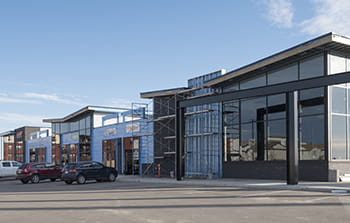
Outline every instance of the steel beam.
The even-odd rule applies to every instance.
[[[298,133],[298,92],[296,91],[286,93],[287,109],[287,184],[293,185],[298,184],[299,174],[299,168]]]
[[[255,88],[225,93],[209,96],[205,96],[198,98],[184,100],[180,101],[179,107],[187,107],[200,105],[220,102],[233,100],[237,99],[262,96],[276,94],[285,93],[288,91],[294,91],[307,89],[327,86],[332,85],[345,83],[350,82],[350,72],[345,72],[339,74],[323,76],[308,79],[304,80],[293,81],[291,82],[273,85]]]
[[[175,122],[176,122],[175,128],[176,132],[176,146],[175,144],[176,150],[176,179],[179,181],[183,179],[184,175],[184,149],[185,143],[184,145],[185,135],[185,108],[181,108],[179,105],[179,102],[176,102],[176,118]]]

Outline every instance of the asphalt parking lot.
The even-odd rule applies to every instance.
[[[118,181],[113,183],[106,182],[98,183],[92,181],[82,185],[67,185],[63,182],[56,182],[44,181],[38,184],[28,184],[24,185],[18,181],[11,180],[7,181],[0,181],[0,222],[24,222],[28,223],[41,222],[59,223],[64,222],[145,222],[153,223],[172,222],[186,223],[193,222],[315,222],[348,222],[350,218],[350,194],[337,194],[320,192],[277,190],[260,190],[234,187],[202,186],[129,182]]]

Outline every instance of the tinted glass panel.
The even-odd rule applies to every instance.
[[[244,80],[243,79],[240,83],[240,90],[245,89],[264,86],[266,85],[266,76],[264,73],[263,75],[255,76],[255,77]]]
[[[250,122],[258,120],[263,120],[264,118],[264,114],[266,114],[266,97],[260,97],[258,98],[250,99],[241,101],[241,117],[242,123],[246,122]]]
[[[240,154],[241,156],[241,160],[256,160],[257,156],[257,140],[256,123],[250,123],[252,124],[247,124],[241,125],[241,150]]]
[[[342,160],[346,159],[346,116],[334,115],[332,115],[332,154],[332,159],[335,160]]]
[[[239,124],[239,102],[237,101],[233,102],[228,102],[224,104],[224,113],[223,111],[224,117],[223,115],[224,121],[224,125],[232,125]]]
[[[223,88],[223,92],[226,93],[224,92],[229,92],[237,90],[239,90],[239,88],[238,84],[233,84],[235,85],[231,85]]]
[[[298,80],[298,68],[297,64],[294,64],[294,65],[270,72],[267,74],[268,85],[273,84],[292,81],[294,80]]]
[[[224,161],[235,161],[240,160],[239,135],[239,125],[234,125],[236,126],[225,126],[224,129]]]
[[[346,88],[342,87],[333,86],[331,87],[332,91],[332,112],[334,113],[338,113],[345,114],[346,112]]]
[[[268,136],[267,151],[265,154],[265,160],[286,160],[286,121],[287,120],[284,119],[280,120],[268,121]]]
[[[346,58],[343,56],[339,54],[334,54],[329,55],[329,74],[334,74],[344,72],[346,71]]]
[[[300,160],[323,160],[325,156],[324,155],[325,152],[324,147],[324,115],[319,115],[317,116],[309,116],[300,118],[300,126],[301,130],[300,135]]]
[[[286,99],[286,95],[284,94],[277,94],[279,95],[275,95],[269,96],[267,97],[268,101],[268,118],[269,120],[274,119],[285,118],[286,116],[286,107],[285,103]]]
[[[324,75],[324,59],[323,55],[319,55],[315,57],[312,57],[314,58],[304,60],[300,62],[300,79],[313,78],[311,77],[322,76]]]
[[[324,88],[312,88],[314,89],[303,90],[299,92],[299,102],[300,110],[299,108],[300,115],[304,116],[305,115],[320,114],[324,113]]]

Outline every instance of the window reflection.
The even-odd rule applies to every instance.
[[[322,160],[325,158],[324,141],[325,136],[324,133],[324,115],[319,115],[315,116],[308,116],[300,118],[300,126],[301,130],[300,135],[300,160]]]
[[[286,82],[297,80],[298,80],[298,66],[297,64],[293,64],[293,65],[288,66],[268,73],[267,77],[268,83],[268,85],[273,84],[281,83]]]
[[[264,74],[257,76],[244,80],[243,79],[240,83],[240,90],[245,89],[257,87],[266,86],[266,75]]]
[[[303,60],[300,63],[300,79],[305,79],[324,75],[324,59],[323,55],[317,55],[317,56]]]
[[[263,120],[266,112],[266,97],[261,97],[257,98],[251,99],[241,101],[241,121],[242,123],[255,121],[259,120]]]
[[[250,124],[245,124],[241,125],[241,135],[240,160],[246,161],[249,160],[256,160],[257,156],[257,138],[256,123],[252,123]]]
[[[265,154],[265,160],[286,160],[286,121],[287,120],[283,119],[281,120],[277,120],[269,121],[268,124],[268,134],[267,151]]]

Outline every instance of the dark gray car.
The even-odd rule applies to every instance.
[[[66,182],[64,183],[71,184],[75,181],[79,184],[83,184],[88,180],[95,180],[99,182],[103,181],[107,181],[114,182],[116,179],[118,175],[118,171],[114,168],[108,167],[98,162],[94,161],[82,161],[84,162],[80,162],[70,163],[65,166],[62,172],[61,179]]]

